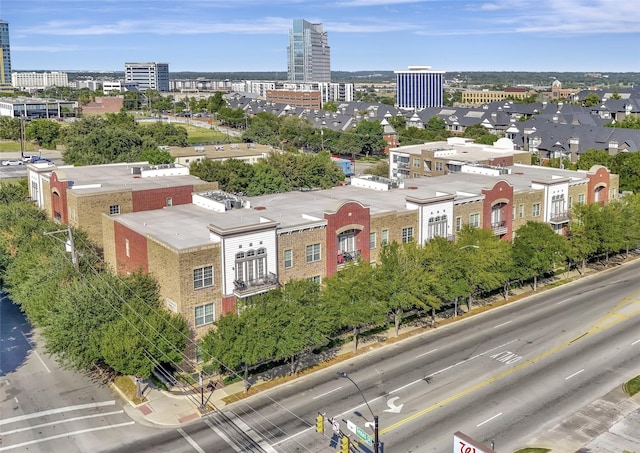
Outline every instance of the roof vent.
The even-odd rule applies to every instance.
[[[264,206],[258,206],[254,207],[254,210],[263,211],[261,210],[266,210],[266,207]]]

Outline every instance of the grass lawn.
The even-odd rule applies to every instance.
[[[132,403],[136,405],[143,402],[147,399],[143,396],[142,400],[136,397],[136,385],[130,376],[117,376],[114,380],[114,384]]]
[[[229,141],[228,137],[226,133],[217,131],[212,129],[207,129],[179,123],[175,124],[183,127],[187,130],[189,143],[216,142],[227,142]],[[230,137],[230,142],[238,142],[238,138]]]
[[[624,389],[627,394],[631,396],[635,395],[636,393],[640,392],[640,376],[637,376],[624,384]]]
[[[0,140],[0,152],[11,151],[20,151],[21,149],[20,143],[16,141]],[[26,142],[25,145],[25,150],[30,151],[39,150],[38,146],[32,143]]]

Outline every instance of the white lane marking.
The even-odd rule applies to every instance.
[[[64,433],[53,436],[48,437],[25,442],[18,444],[0,447],[0,451],[4,451],[22,447],[52,440],[69,437],[90,432],[98,431],[115,428],[132,425],[136,423],[133,421],[118,424],[86,429],[72,432]]]
[[[427,355],[437,351],[439,349],[434,349],[429,351],[416,356],[415,357],[415,358],[419,358]]]
[[[41,357],[35,348],[35,347],[28,338],[22,330],[21,333],[25,339],[32,348],[34,353],[48,373],[52,373],[51,372],[47,365],[46,365]]]
[[[247,436],[248,436],[255,442],[265,451],[269,453],[279,453],[270,445],[255,431],[233,412],[232,413],[227,414],[229,419],[235,424],[242,429]]]
[[[3,432],[0,432],[0,436],[12,434],[44,427],[49,426],[62,424],[80,420],[111,415],[120,414],[124,412],[123,410],[104,413],[94,414],[86,416],[77,417],[56,421],[46,423],[42,424],[25,427]]]
[[[234,451],[238,452],[242,452],[244,450],[233,441],[220,429],[212,424],[210,420],[205,419],[204,422],[223,440],[234,449]]]
[[[106,406],[115,405],[115,399],[110,401],[82,404],[83,405],[70,406],[29,414],[27,414],[6,419],[0,419],[0,425],[13,423],[33,418],[78,410],[101,407]]]
[[[489,422],[502,415],[502,412],[501,412],[484,421],[477,425],[477,427],[479,427]]]
[[[567,299],[562,300],[556,303],[556,305],[558,305],[562,304],[571,300],[571,298],[567,298]]]
[[[512,320],[505,322],[498,325],[494,326],[494,329],[501,327],[508,324],[512,322]]]
[[[443,372],[482,356],[499,348],[501,348],[519,340],[515,339],[508,342],[478,354],[469,358],[456,363],[456,364],[450,366],[437,371],[428,375],[423,378],[416,380],[405,385],[395,389],[389,392],[389,395],[405,389],[417,383],[422,382],[426,379],[437,375]],[[372,401],[374,401],[383,397],[378,397]]]
[[[567,380],[579,374],[585,370],[583,369],[580,370],[566,377],[565,380]]]
[[[182,429],[180,428],[177,430],[190,445],[199,453],[207,453]]]
[[[19,402],[17,398],[18,397],[14,397],[14,400],[16,404],[19,404]]]
[[[640,343],[640,339],[639,339],[635,341],[631,344],[632,346],[636,344]]]
[[[316,396],[311,399],[313,400],[317,400],[315,399],[321,398],[334,392],[341,389],[342,388],[341,386],[334,389],[324,393]]]

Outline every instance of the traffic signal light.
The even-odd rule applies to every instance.
[[[340,440],[340,453],[349,453],[350,451],[350,438],[343,434]]]
[[[324,416],[320,413],[319,412],[316,418],[316,431],[319,433],[323,433],[324,435]]]

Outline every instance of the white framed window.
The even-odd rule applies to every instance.
[[[203,267],[194,269],[193,273],[194,289],[199,289],[207,287],[213,286],[213,266],[207,266]]]
[[[540,205],[539,203],[535,203],[534,205],[533,203],[532,215],[533,217],[537,217],[540,216]]]
[[[524,216],[524,204],[520,204],[519,207],[519,218],[523,218]]]
[[[389,242],[388,235],[388,231],[389,230],[385,229],[383,231],[382,229],[381,244],[382,246],[387,245]]]
[[[571,196],[569,197],[568,198],[568,208],[571,209],[573,205],[573,197]]]
[[[413,161],[413,167],[421,168],[419,167],[421,166],[420,159],[418,158],[414,158]]]
[[[109,215],[113,216],[114,215],[119,215],[120,213],[120,206],[118,205],[111,205],[109,208]]]
[[[376,233],[374,232],[370,232],[369,241],[369,246],[370,250],[372,250],[376,248]]]
[[[171,207],[172,205],[172,197],[167,197],[166,200],[166,205],[167,207]]]
[[[195,326],[197,327],[213,323],[214,321],[214,303],[204,304],[205,305],[196,306],[194,311],[195,317]]]
[[[441,215],[443,216],[438,216],[429,218],[428,225],[427,240],[431,239],[435,237],[447,237],[447,228],[448,224],[446,215]]]
[[[478,228],[480,225],[480,215],[477,213],[470,215],[470,223],[469,221],[470,226]]]
[[[407,243],[413,239],[413,227],[406,227],[402,229],[402,241],[403,243]]]
[[[308,263],[320,261],[321,257],[321,244],[317,243],[317,244],[306,245],[306,262]]]
[[[236,280],[244,282],[252,282],[258,278],[262,278],[267,274],[266,265],[266,248],[260,248],[256,250],[248,250],[245,252],[237,252],[235,259]]]
[[[456,232],[457,232],[461,231],[462,227],[462,221],[461,217],[456,217],[455,226]]]
[[[129,239],[125,239],[125,253],[127,257],[130,257],[130,246]]]
[[[293,257],[291,248],[286,250],[284,250],[284,267],[287,269],[293,267]]]
[[[321,284],[321,276],[319,275],[315,275],[317,276],[310,277],[308,280],[315,283],[320,284]]]
[[[584,204],[585,202],[585,195],[583,194],[579,194],[578,197],[578,203],[580,204]]]

